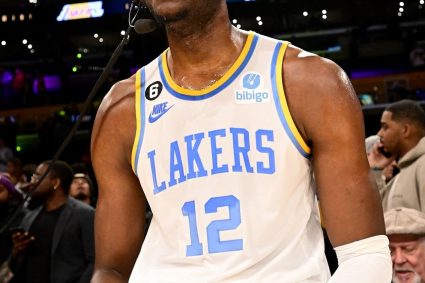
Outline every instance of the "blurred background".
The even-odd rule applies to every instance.
[[[70,0],[0,0],[0,136],[24,163],[37,163],[46,159],[50,159],[78,117],[81,106],[121,38],[127,26],[129,2],[125,0],[107,0],[86,2]],[[289,41],[306,50],[334,60],[348,73],[364,111],[366,135],[375,134],[379,128],[379,118],[386,104],[405,98],[425,102],[425,0],[347,0],[343,1],[305,0],[272,0],[240,1],[228,1],[230,17],[234,25],[245,30],[252,30],[272,37]],[[160,29],[142,36],[134,34],[84,119],[81,127],[61,158],[71,163],[80,162],[90,165],[89,145],[91,129],[97,108],[102,98],[113,83],[129,76],[157,56],[167,45],[164,30]]]

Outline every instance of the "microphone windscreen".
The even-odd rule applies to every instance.
[[[135,31],[139,34],[143,34],[152,32],[153,31],[157,28],[157,24],[154,20],[150,19],[140,19],[135,22],[134,27]]]

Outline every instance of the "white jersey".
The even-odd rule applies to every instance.
[[[153,213],[153,219],[130,278],[131,283],[162,282],[326,282],[330,275],[324,252],[323,238],[315,198],[310,157],[310,149],[295,126],[286,102],[282,80],[282,66],[287,43],[249,32],[244,48],[235,63],[223,77],[208,88],[201,90],[191,90],[180,87],[172,80],[167,64],[167,51],[148,65],[138,71],[136,81],[136,101],[137,131],[133,149],[133,168],[139,179]]]

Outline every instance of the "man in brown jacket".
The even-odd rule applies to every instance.
[[[400,173],[394,177],[381,192],[384,211],[399,207],[406,207],[416,209],[425,212],[425,112],[418,103],[408,100],[403,100],[392,104],[386,108],[381,117],[381,128],[379,134],[384,152],[391,154],[397,161]]]

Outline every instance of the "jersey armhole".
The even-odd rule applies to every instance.
[[[273,90],[273,95],[278,114],[286,133],[300,154],[306,158],[311,158],[311,149],[303,138],[298,129],[295,123],[289,110],[288,104],[287,102],[283,84],[283,62],[284,58],[287,48],[290,43],[286,41],[282,42],[280,41],[276,46],[274,52],[271,67],[271,74]]]
[[[136,130],[135,137],[133,143],[131,158],[131,165],[134,173],[138,176],[138,164],[141,146],[142,145],[145,125],[145,103],[144,99],[145,85],[145,68],[141,68],[143,69],[138,70],[136,74],[135,87],[135,108]]]

